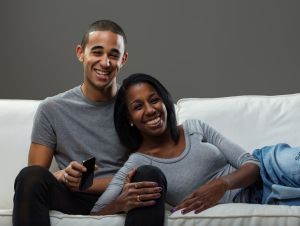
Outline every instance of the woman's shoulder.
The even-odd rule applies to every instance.
[[[129,157],[127,161],[127,163],[137,165],[142,165],[149,164],[151,163],[151,159],[145,155],[138,152],[134,152],[136,153],[132,153]]]
[[[185,120],[182,124],[184,131],[190,133],[190,134],[195,133],[201,133],[202,135],[203,131],[203,130],[206,125],[203,121],[196,119],[187,119],[189,120]]]

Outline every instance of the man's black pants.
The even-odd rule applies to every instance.
[[[13,226],[50,226],[49,210],[56,210],[68,214],[72,214],[89,215],[91,210],[98,199],[99,195],[80,192],[72,192],[63,184],[57,181],[53,174],[43,167],[37,166],[29,166],[22,169],[15,181],[15,190],[13,214]],[[163,173],[157,168],[149,165],[139,167],[132,181],[153,181],[158,183],[163,188],[160,198],[156,200],[156,204],[149,207],[136,208],[128,212],[125,223],[126,226],[133,226],[137,225],[150,226],[162,226],[164,221],[164,211],[165,195],[167,187],[167,183]]]

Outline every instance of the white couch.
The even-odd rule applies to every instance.
[[[182,122],[189,118],[196,118],[208,123],[226,136],[242,146],[250,152],[256,148],[282,142],[286,142],[293,146],[300,146],[300,93],[291,95],[271,96],[242,96],[218,98],[188,99],[179,100],[176,105],[178,121]],[[0,100],[0,150],[1,154],[0,163],[1,190],[0,195],[0,226],[11,226],[11,220],[13,201],[13,186],[14,180],[20,169],[26,166],[33,116],[40,101],[26,100]],[[201,226],[214,225],[231,226],[251,225],[260,226],[281,226],[285,225],[294,226],[300,226],[300,207],[244,204],[224,204],[216,206],[196,215],[192,213],[183,216],[179,211],[167,216],[168,225],[181,226],[189,226],[196,225]],[[67,215],[51,210],[51,225],[62,226],[68,225],[79,226],[116,226],[124,225],[124,215],[104,216],[93,216]]]

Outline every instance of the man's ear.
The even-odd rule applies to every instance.
[[[128,53],[129,52],[125,51],[122,57],[122,65],[123,67],[126,63],[128,59]]]
[[[77,57],[80,62],[83,62],[83,59],[84,51],[81,45],[77,45],[76,49],[76,53]]]

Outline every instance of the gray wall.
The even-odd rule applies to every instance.
[[[218,0],[156,0],[111,0],[107,1],[95,0],[0,0],[1,48],[0,70],[1,81],[0,98],[25,99],[41,99],[73,87],[81,83],[83,77],[82,68],[76,58],[75,48],[88,24],[98,19],[107,18],[118,22],[126,31],[129,41],[129,61],[122,71],[119,81],[128,74],[136,72],[144,72],[154,75],[166,85],[176,100],[182,97],[211,97],[255,94],[274,95],[300,92],[300,26],[300,1],[252,0]]]

